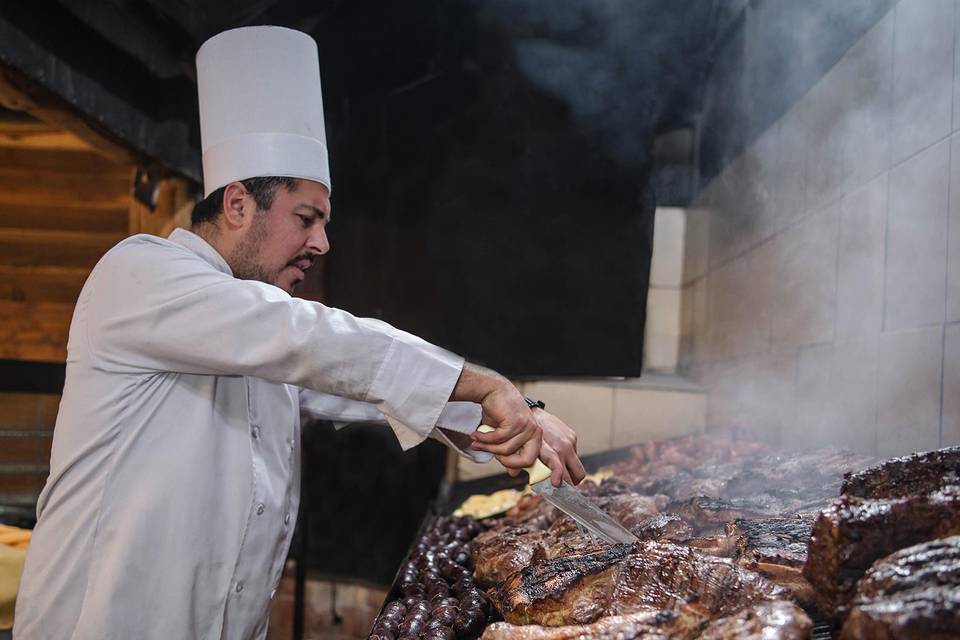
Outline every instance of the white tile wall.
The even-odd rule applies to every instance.
[[[840,78],[839,87],[842,113],[840,138],[842,151],[842,189],[846,193],[875,177],[890,166],[891,150],[890,124],[892,115],[893,81],[894,13],[890,12],[873,27],[862,39],[853,46],[830,73],[836,73]]]
[[[880,456],[898,455],[912,451],[932,449],[939,446],[943,333],[942,326],[881,335],[879,345],[878,398],[878,425],[877,446]]]
[[[693,206],[688,208],[685,229],[684,252],[684,265],[683,282],[686,284],[704,276],[707,272],[709,228],[712,212],[707,206]]]
[[[772,244],[768,242],[712,272],[708,278],[707,308],[709,321],[707,325],[708,360],[723,360],[761,353],[769,347],[770,334],[771,300],[773,294],[776,275],[776,252]]]
[[[884,269],[886,234],[888,176],[884,173],[842,199],[838,261],[836,340],[841,341],[857,340],[879,334],[883,317]]]
[[[612,438],[613,392],[611,387],[600,384],[569,382],[529,382],[524,391],[526,395],[543,401],[550,412],[560,417],[578,433],[578,450],[583,454],[606,450],[611,447]]]
[[[656,288],[650,287],[647,292],[647,300],[644,339],[643,365],[646,370],[665,372],[675,372],[678,361],[680,334],[681,290]]]
[[[655,212],[655,219],[649,283],[649,287],[660,288],[680,288],[683,280],[685,227],[686,213],[684,209],[669,207],[658,207]]]
[[[960,133],[952,136],[951,145],[950,209],[948,225],[949,232],[948,237],[947,300],[947,321],[960,321]]]
[[[890,177],[885,296],[886,301],[884,331],[895,331],[943,322],[946,277],[950,142],[944,141],[921,152],[893,170]]]
[[[772,315],[771,340],[775,347],[792,347],[826,342],[833,339],[835,315],[838,230],[840,204],[836,203],[811,215],[775,238],[778,265],[771,311]]]
[[[895,10],[892,150],[895,163],[903,160],[946,136],[951,130],[954,65],[955,0],[900,0]]]
[[[945,331],[944,364],[942,424],[942,441],[941,446],[951,446],[960,445],[960,324],[952,324],[947,326]]]
[[[821,446],[833,440],[838,420],[834,410],[832,387],[832,372],[834,360],[833,345],[819,345],[800,349],[797,367],[796,406],[796,423],[793,432],[785,435],[785,443],[792,447],[803,448]]]
[[[689,433],[702,432],[705,426],[706,412],[706,399],[702,394],[644,389],[615,388],[614,393],[614,415],[613,444],[614,448],[626,446],[652,439],[668,438]]]

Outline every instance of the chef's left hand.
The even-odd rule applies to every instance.
[[[541,459],[552,454],[557,456],[563,465],[563,479],[576,486],[582,481],[586,474],[584,467],[577,454],[577,437],[575,431],[557,417],[543,409],[535,408],[533,414],[542,432],[543,444],[541,448]],[[543,451],[547,446],[551,451]],[[560,483],[554,481],[555,485]]]

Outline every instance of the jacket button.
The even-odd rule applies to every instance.
[[[265,510],[265,506],[263,503],[259,503],[257,506],[256,512],[258,516],[263,514]]]
[[[238,581],[234,590],[238,593],[242,592],[243,588],[243,583],[242,581]]]
[[[289,524],[291,518],[289,513],[286,513],[284,517],[284,524],[287,525]]]
[[[251,434],[254,439],[259,439],[260,435],[260,430],[259,426],[255,425],[253,425],[251,430]]]

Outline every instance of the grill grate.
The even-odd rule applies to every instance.
[[[832,626],[828,623],[814,620],[814,625],[812,631],[812,640],[832,640],[834,636]]]

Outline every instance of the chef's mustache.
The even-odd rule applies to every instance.
[[[318,254],[312,253],[305,253],[297,256],[287,263],[287,266],[295,266],[297,262],[304,260],[308,260],[310,263],[310,267],[315,261]]]

